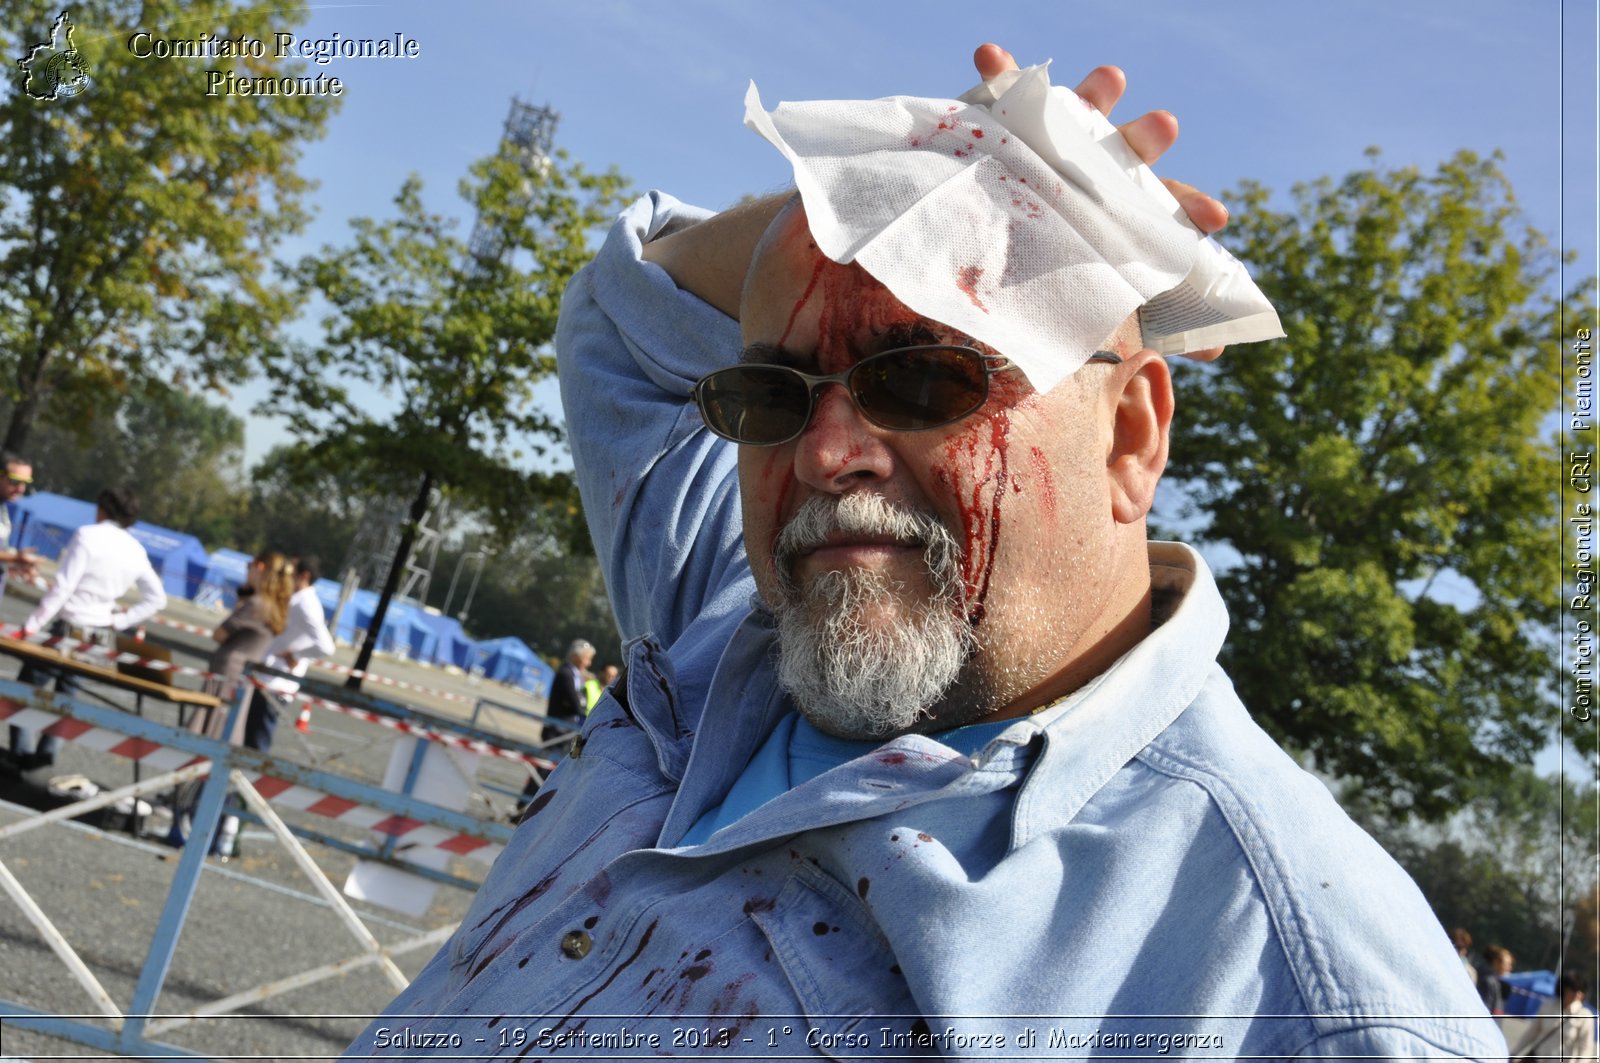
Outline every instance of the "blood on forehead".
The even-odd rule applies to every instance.
[[[786,271],[785,286],[797,290],[776,346],[793,354],[808,354],[822,373],[840,372],[861,358],[895,347],[945,343],[971,346],[989,354],[996,353],[960,331],[920,315],[898,300],[888,288],[857,264],[840,265],[824,256],[805,232],[805,254]],[[802,287],[797,281],[802,269],[808,275]]]

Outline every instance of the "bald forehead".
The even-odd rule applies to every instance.
[[[743,287],[741,298],[741,321],[749,316],[744,310],[753,299],[759,298],[789,273],[809,269],[816,250],[808,226],[802,202],[797,194],[788,201],[769,225],[756,245]]]
[[[803,202],[797,193],[788,200],[770,224],[757,244],[742,292],[741,313],[745,342],[770,342],[772,338],[752,334],[749,323],[761,315],[749,313],[752,306],[780,291],[791,290],[827,269],[851,271],[857,283],[888,291],[885,287],[857,264],[843,266],[824,260],[810,231]],[[1117,352],[1126,360],[1142,348],[1142,334],[1137,311],[1125,319],[1101,345],[1101,349]],[[959,342],[996,354],[1005,355],[961,333],[943,339],[931,336],[909,342]],[[933,328],[944,330],[948,327],[926,318],[919,318]],[[1105,382],[1112,374],[1091,374],[1097,382]],[[1078,372],[1067,379],[1081,383],[1085,374]]]

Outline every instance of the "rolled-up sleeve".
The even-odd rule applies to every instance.
[[[690,399],[693,383],[708,371],[738,359],[738,323],[692,295],[679,290],[665,271],[640,259],[643,243],[710,215],[655,192],[634,203],[619,218],[594,261],[574,277],[564,297],[556,340],[563,407],[586,517],[624,639],[648,633],[670,647],[696,623],[727,617],[746,608],[753,586],[743,546],[736,473],[736,448],[707,431]]]

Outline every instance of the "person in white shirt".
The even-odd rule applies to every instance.
[[[96,523],[79,528],[65,546],[53,585],[24,624],[24,632],[29,636],[48,626],[52,635],[109,643],[110,633],[135,627],[166,605],[166,594],[143,546],[126,529],[136,522],[139,506],[136,494],[125,488],[106,488],[97,497]],[[35,751],[32,731],[11,727],[11,756],[19,769],[26,771],[52,765],[61,741],[56,736],[44,735]],[[17,681],[34,684],[51,674],[48,669],[25,664]],[[140,598],[134,606],[123,610],[118,599],[137,583]],[[56,674],[57,692],[71,694],[77,683],[66,674]]]
[[[307,554],[296,560],[295,567],[295,593],[291,596],[284,630],[269,645],[264,663],[269,667],[303,677],[313,659],[332,657],[335,648],[333,638],[327,626],[323,607],[313,587],[320,574],[319,558]],[[270,751],[278,716],[274,698],[257,688],[249,707],[244,740],[245,747],[263,752]],[[291,697],[299,691],[299,683],[286,678],[270,677],[266,686],[278,697]]]
[[[1596,1015],[1583,1005],[1588,988],[1587,979],[1578,971],[1566,970],[1558,980],[1556,997],[1546,1001],[1511,1051],[1510,1056],[1513,1061],[1536,1060],[1552,1060],[1596,1062]]]

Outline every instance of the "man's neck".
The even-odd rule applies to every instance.
[[[1120,615],[1106,630],[1044,682],[984,719],[998,720],[1024,717],[1064,699],[1104,672],[1126,653],[1145,639],[1154,627],[1153,592],[1147,577],[1141,590],[1131,604],[1120,608]]]

